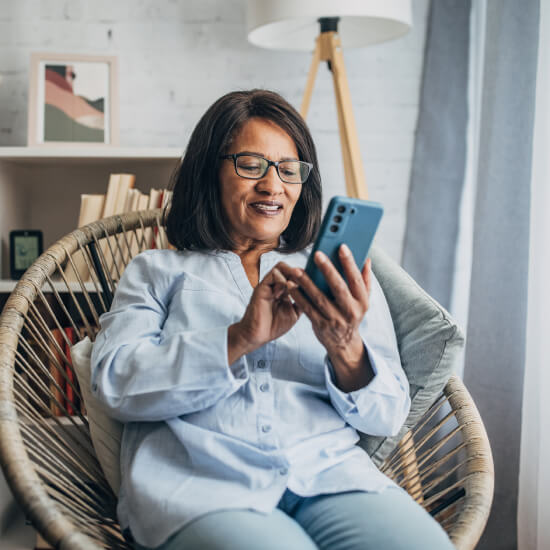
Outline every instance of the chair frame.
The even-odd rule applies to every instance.
[[[52,328],[62,328],[59,316],[63,316],[76,328],[81,325],[93,341],[97,329],[99,315],[108,310],[121,272],[135,254],[149,247],[168,248],[161,211],[156,209],[106,218],[76,230],[56,242],[28,269],[9,297],[0,317],[0,459],[7,481],[29,520],[47,541],[59,549],[96,550],[103,548],[132,548],[122,535],[116,517],[116,498],[104,477],[92,445],[87,417],[80,413],[70,416],[62,402],[57,402],[64,415],[52,416],[38,395],[58,387],[50,371],[51,363],[65,376],[72,365],[52,336]],[[494,473],[491,451],[485,428],[472,398],[459,378],[452,376],[438,399],[380,466],[381,470],[403,487],[440,522],[457,548],[463,550],[474,548],[486,524],[493,496]],[[91,274],[91,282],[85,283],[79,274],[72,284],[67,279],[67,266],[75,267],[75,258],[79,252]],[[81,397],[77,383],[72,386],[75,399]],[[63,293],[58,289],[60,283],[66,288]]]

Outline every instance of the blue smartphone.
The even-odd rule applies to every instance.
[[[338,252],[341,245],[345,243],[350,249],[357,265],[361,270],[364,265],[371,245],[383,214],[383,208],[380,203],[341,196],[335,196],[331,200],[325,213],[320,230],[307,263],[305,271],[321,291],[332,298],[332,294],[328,284],[321,272],[314,263],[314,255],[317,250],[324,252],[336,267],[345,280],[346,279],[339,258]]]

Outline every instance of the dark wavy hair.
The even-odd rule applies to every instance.
[[[313,163],[313,168],[307,181],[303,184],[300,196],[296,204],[289,224],[283,233],[283,242],[279,250],[283,252],[292,252],[303,249],[313,241],[320,227],[322,206],[321,183],[314,143],[304,119],[289,103],[278,94],[267,90],[255,89],[248,91],[239,91],[228,93],[216,101],[201,118],[193,132],[182,160],[172,179],[173,196],[169,207],[164,213],[168,240],[179,250],[234,250],[236,246],[230,236],[222,210],[221,189],[219,180],[220,156],[226,154],[233,138],[245,122],[255,117],[266,119],[276,124],[292,138],[297,148],[299,159]]]

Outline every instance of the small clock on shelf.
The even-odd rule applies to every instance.
[[[38,230],[14,230],[10,232],[10,275],[12,279],[20,279],[23,274],[43,252],[43,236],[42,231]]]

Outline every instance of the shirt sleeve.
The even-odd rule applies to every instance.
[[[160,421],[194,412],[211,406],[221,399],[233,393],[249,379],[245,356],[229,366],[227,345],[228,326],[216,326],[203,330],[180,331],[166,336],[162,328],[169,311],[169,300],[175,274],[160,264],[154,255],[146,252],[135,257],[127,267],[118,285],[111,309],[100,317],[100,330],[94,343],[91,360],[91,381],[93,394],[106,408],[110,416],[124,422],[135,421]]]
[[[390,312],[381,287],[372,273],[372,288],[369,309],[359,328],[374,374],[373,379],[364,387],[351,392],[343,392],[335,384],[334,370],[328,356],[325,360],[325,374],[327,387],[332,404],[346,422],[363,433],[379,436],[392,436],[397,434],[407,417],[410,408],[409,383],[401,365],[394,328]]]

